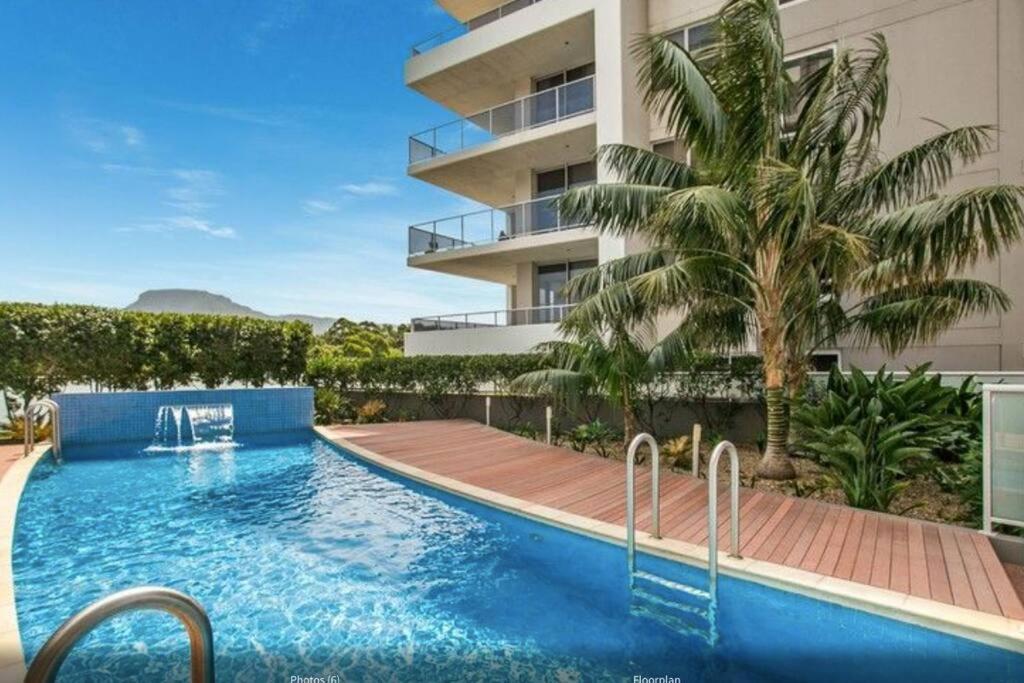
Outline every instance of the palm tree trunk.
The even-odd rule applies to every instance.
[[[756,469],[757,477],[774,480],[787,480],[796,478],[796,470],[788,455],[789,415],[785,389],[785,369],[781,344],[770,335],[764,335],[764,349],[766,409],[766,448]]]
[[[627,450],[637,432],[637,420],[632,402],[631,392],[623,391],[623,407],[624,445]]]

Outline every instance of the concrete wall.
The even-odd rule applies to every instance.
[[[240,435],[310,429],[313,423],[313,389],[308,387],[283,388],[196,390],[158,392],[64,393],[53,395],[61,410],[62,445],[67,446],[102,443],[153,440],[157,413],[161,406],[232,404],[234,409],[235,433]]]
[[[390,419],[406,418],[419,420],[465,418],[484,423],[486,417],[485,396],[450,396],[444,414],[440,414],[415,394],[404,394],[385,398]],[[712,408],[713,418],[721,423],[729,422],[720,436],[742,443],[754,443],[763,432],[764,419],[758,406],[751,403],[738,403],[725,410],[721,404]],[[492,399],[492,425],[503,428],[516,424],[530,424],[543,435],[545,428],[545,401],[538,399],[520,398],[515,400],[495,395]],[[691,434],[695,422],[707,422],[692,404],[669,399],[659,404],[653,424],[643,426],[645,430],[653,429],[659,440]],[[603,404],[593,415],[562,409],[555,411],[556,428],[566,431],[596,416],[619,431],[623,428],[621,411]],[[354,391],[349,396],[357,406],[371,397]]]

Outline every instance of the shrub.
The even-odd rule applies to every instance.
[[[381,423],[386,421],[387,404],[379,399],[373,399],[365,403],[358,408],[356,412],[356,419],[359,424],[372,424]]]
[[[977,528],[981,527],[983,512],[983,460],[981,443],[977,443],[963,453],[959,462],[940,466],[936,471],[936,479],[942,489],[957,495],[963,503],[967,505],[968,510],[965,520]]]
[[[672,439],[665,443],[661,448],[661,454],[664,459],[664,463],[670,467],[684,468],[688,470],[692,469],[692,437],[684,435]]]
[[[572,449],[581,452],[586,452],[589,448],[602,457],[610,457],[618,443],[621,443],[622,435],[598,419],[588,423],[579,425],[565,435]]]
[[[871,379],[855,368],[848,379],[836,369],[831,372],[820,405],[803,404],[794,409],[793,418],[800,448],[830,468],[828,479],[842,489],[850,506],[887,512],[897,494],[906,486],[908,477],[931,462],[932,454],[961,423],[948,413],[956,391],[942,386],[940,376],[926,376],[927,365],[913,370],[907,380],[899,381],[882,369]]]
[[[356,414],[351,400],[334,389],[327,387],[317,387],[314,393],[314,411],[316,423],[322,425],[336,424],[354,419]]]
[[[23,401],[58,391],[68,383],[88,384],[97,389],[168,389],[198,381],[211,388],[234,380],[258,387],[272,380],[283,384],[300,381],[305,371],[308,351],[313,339],[311,326],[297,322],[280,322],[240,317],[208,315],[158,314],[85,306],[0,303],[0,387],[10,391]]]

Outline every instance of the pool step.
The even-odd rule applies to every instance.
[[[637,571],[633,573],[634,581],[638,580],[645,581],[656,584],[659,586],[683,593],[710,602],[711,596],[709,592],[688,585],[673,581],[657,575],[642,571]]]
[[[630,608],[632,614],[656,621],[675,632],[700,638],[711,645],[716,642],[715,623],[711,594],[707,591],[646,572],[636,571],[633,575]]]
[[[639,588],[634,588],[632,595],[635,603],[649,603],[662,609],[699,617],[705,620],[709,620],[709,613],[708,609],[679,602],[674,602]]]
[[[669,601],[640,589],[634,589],[630,606],[630,614],[651,620],[676,633],[698,638],[710,644],[714,642],[711,621],[708,611],[694,606]]]

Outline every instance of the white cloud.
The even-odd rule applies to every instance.
[[[133,125],[90,117],[81,117],[73,116],[66,119],[66,126],[72,138],[80,145],[97,154],[111,154],[145,147],[145,136],[141,129]]]
[[[179,231],[194,231],[211,237],[223,239],[236,239],[238,235],[237,231],[232,227],[216,225],[204,218],[186,215],[181,215],[163,218],[153,221],[117,228],[114,232],[127,233],[167,233]]]
[[[304,211],[310,215],[321,215],[336,212],[339,208],[337,204],[332,202],[316,199],[311,199],[303,202],[302,206]]]
[[[100,167],[107,172],[129,174],[166,181],[162,191],[165,198],[164,204],[176,210],[177,214],[116,229],[117,232],[143,232],[160,233],[178,230],[195,231],[215,238],[234,239],[239,235],[234,228],[215,224],[204,215],[216,206],[212,200],[223,193],[220,174],[207,169],[172,168],[168,169],[144,166],[135,166],[119,164],[104,164]]]
[[[237,238],[237,232],[231,227],[214,225],[208,220],[191,216],[179,216],[166,219],[167,225],[181,229],[197,231],[215,237],[220,238],[233,239]]]
[[[344,192],[351,195],[362,197],[368,197],[391,196],[397,194],[398,190],[395,186],[389,183],[377,181],[371,181],[367,182],[354,184],[344,184],[339,188]]]

